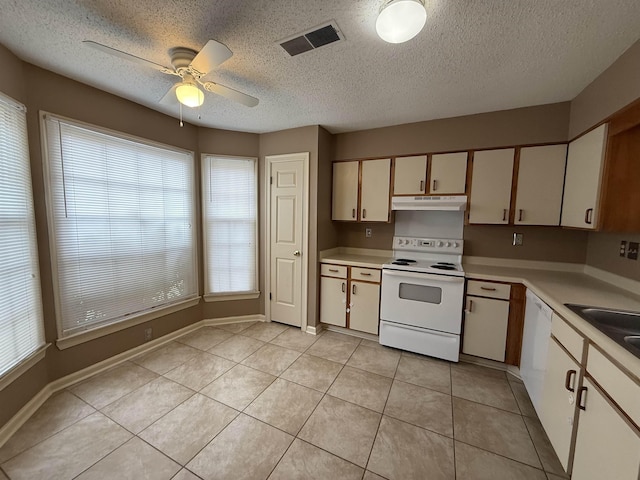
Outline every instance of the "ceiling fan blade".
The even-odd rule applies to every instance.
[[[190,66],[202,74],[205,75],[230,58],[233,54],[229,48],[223,44],[214,40],[209,40],[207,43],[194,58]]]
[[[171,87],[167,92],[159,101],[160,104],[167,106],[172,106],[178,103],[178,102],[175,91],[179,83],[177,83]]]
[[[82,43],[90,47],[120,58],[121,58],[159,70],[164,73],[178,75],[173,69],[139,57],[96,42],[86,40]]]
[[[213,82],[203,82],[202,84],[207,91],[212,92],[247,106],[252,107],[257,106],[260,101],[256,98],[233,89]]]

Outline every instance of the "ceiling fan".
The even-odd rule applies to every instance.
[[[127,60],[151,67],[163,73],[180,77],[180,81],[174,85],[159,102],[164,103],[175,96],[181,104],[190,107],[200,106],[204,101],[204,94],[198,85],[208,91],[250,107],[258,105],[258,99],[229,87],[213,82],[202,80],[206,75],[233,55],[230,49],[223,44],[214,40],[209,40],[199,52],[183,47],[177,47],[169,50],[172,67],[167,67],[99,43],[87,40],[82,42],[90,47]]]

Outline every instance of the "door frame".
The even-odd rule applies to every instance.
[[[266,233],[265,246],[265,320],[271,323],[271,300],[267,297],[271,291],[271,229],[272,225],[271,218],[271,177],[273,164],[301,160],[303,164],[303,186],[302,225],[303,231],[302,238],[301,273],[302,277],[301,294],[301,330],[306,333],[308,322],[308,295],[309,247],[309,202],[310,198],[309,183],[309,151],[296,153],[265,156],[265,173],[264,184],[266,212],[265,219],[265,229]]]

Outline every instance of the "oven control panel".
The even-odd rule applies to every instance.
[[[394,250],[403,250],[430,253],[436,253],[460,255],[463,253],[463,240],[461,239],[424,238],[408,237],[402,237],[394,236],[394,242],[393,246]]]

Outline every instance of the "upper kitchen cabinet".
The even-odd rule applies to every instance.
[[[508,224],[511,199],[511,191],[515,148],[492,150],[476,151],[473,156],[471,189],[468,222],[474,224]]]
[[[360,221],[367,222],[389,222],[390,208],[389,204],[391,159],[387,159],[369,160],[362,161],[361,190]]]
[[[598,224],[600,187],[603,170],[607,133],[607,123],[578,138],[570,143],[568,150],[564,192],[561,221],[561,226],[588,229],[595,229]]]
[[[434,195],[449,195],[464,194],[466,190],[467,162],[468,152],[457,152],[459,153],[438,154],[432,155],[431,159],[430,170],[429,194]]]
[[[337,162],[333,163],[333,186],[332,209],[332,220],[357,221],[358,203],[359,173],[359,161],[351,161],[349,162]]]
[[[391,158],[372,160],[340,162],[333,162],[333,182],[332,219],[344,221],[383,222],[388,222],[390,217],[389,200],[391,177]]]
[[[514,224],[519,225],[537,225],[559,226],[562,203],[564,175],[567,151],[567,144],[556,145],[528,147],[520,149]]]
[[[394,174],[393,195],[424,195],[426,191],[427,159],[427,155],[420,156],[398,157],[394,160]]]

